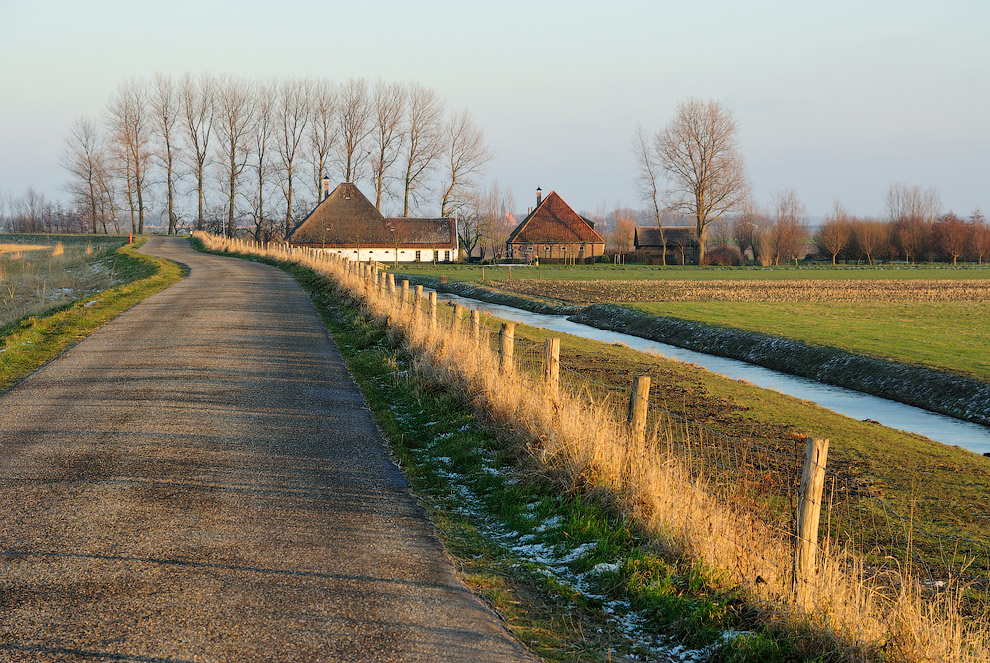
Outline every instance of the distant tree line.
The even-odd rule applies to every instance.
[[[256,239],[281,238],[319,202],[324,174],[332,181],[361,183],[378,208],[407,216],[425,206],[441,215],[484,216],[480,178],[492,153],[468,110],[451,110],[436,90],[417,83],[374,82],[354,78],[344,81],[287,78],[254,80],[212,75],[172,77],[157,73],[151,80],[131,79],[118,86],[100,119],[77,118],[65,139],[62,163],[70,175],[69,188],[83,225],[91,232],[140,232],[157,220],[172,235],[180,226],[229,234],[246,225]]]
[[[0,195],[0,231],[24,233],[83,233],[87,231],[86,221],[75,209],[67,209],[60,203],[52,201],[33,187],[29,187],[22,195]]]

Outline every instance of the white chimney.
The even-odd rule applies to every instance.
[[[542,199],[542,191],[540,187],[538,187],[536,191],[536,205],[538,208],[541,203]]]

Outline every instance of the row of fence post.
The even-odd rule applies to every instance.
[[[792,578],[794,598],[799,606],[808,610],[813,594],[810,590],[817,573],[818,538],[829,440],[809,437],[806,444],[795,517],[793,574]],[[393,273],[384,274],[379,264],[360,263],[334,254],[326,254],[310,249],[309,254],[314,258],[336,264],[345,274],[359,277],[368,293],[374,290],[397,301],[397,309],[402,310],[408,305],[412,306],[414,319],[420,320],[422,312],[423,286],[418,284],[410,294],[410,282],[404,279],[398,288]],[[635,376],[631,385],[627,418],[629,446],[646,444],[647,422],[651,376]],[[556,401],[559,395],[560,369],[560,338],[547,338],[544,345],[542,377],[548,399]],[[507,322],[500,326],[497,352],[499,369],[504,375],[514,371],[515,323]],[[426,297],[430,330],[436,332],[439,328],[437,314],[437,293],[431,290]],[[470,309],[469,316],[472,337],[477,345],[481,342],[481,315],[477,309]],[[454,332],[460,332],[466,307],[458,304],[453,310],[450,328]],[[297,253],[293,248],[282,246],[281,254],[288,258]],[[245,250],[250,245],[241,240],[233,240],[235,249]],[[268,247],[258,244],[262,250]]]

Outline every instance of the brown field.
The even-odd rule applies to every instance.
[[[990,302],[990,282],[983,280],[799,280],[792,281],[724,280],[699,281],[693,280],[660,281],[656,280],[575,280],[568,281],[533,280],[502,280],[488,283],[498,290],[570,304],[588,304],[612,302],[664,302],[697,301],[752,302],[831,302],[844,303],[911,302]]]

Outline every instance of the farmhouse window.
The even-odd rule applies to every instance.
[[[561,247],[561,251],[565,253],[566,253],[567,247],[566,245],[565,245]]]
[[[416,262],[421,262],[421,251],[416,249],[414,258]]]
[[[444,259],[443,257],[444,262],[449,262],[450,260],[450,251],[444,251]]]
[[[550,251],[550,245],[545,245],[544,249],[546,254],[549,255]]]

